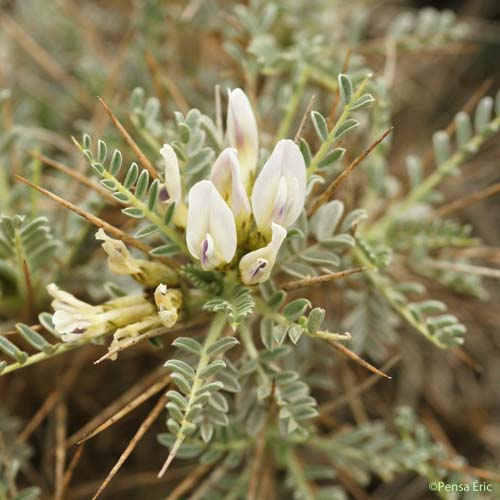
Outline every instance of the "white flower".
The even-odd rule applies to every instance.
[[[185,226],[186,208],[182,196],[182,188],[180,172],[178,160],[174,150],[169,144],[164,144],[160,151],[164,162],[164,182],[160,187],[158,198],[160,202],[165,204],[176,203],[173,220],[175,224],[182,227]]]
[[[232,148],[226,148],[221,153],[215,162],[212,168],[210,179],[222,197],[229,205],[235,217],[238,226],[248,221],[251,211],[249,200],[244,186],[241,179],[240,166],[237,149]]]
[[[235,220],[232,212],[215,187],[213,183],[207,180],[201,180],[190,189],[188,197],[188,207],[186,233],[186,240],[188,249],[192,256],[201,261],[202,269],[209,270],[215,268],[221,264],[230,262],[235,254],[237,242]]]
[[[273,222],[287,228],[295,222],[303,209],[306,193],[306,167],[300,148],[291,140],[281,140],[276,145],[271,155],[264,165],[255,182],[251,196],[253,214],[258,228],[263,234],[269,234],[270,227]]]
[[[240,261],[239,267],[243,284],[252,285],[264,282],[269,278],[279,250],[287,234],[287,230],[278,224],[272,223],[272,237],[270,243],[266,246],[246,254]]]
[[[158,310],[158,315],[162,323],[169,328],[175,325],[178,319],[180,309],[182,302],[182,295],[180,291],[176,289],[168,289],[166,284],[159,284],[155,290],[154,297]]]
[[[55,312],[52,317],[55,331],[62,336],[63,341],[75,340],[91,326],[92,322],[91,318],[98,313],[102,312],[102,308],[98,306],[92,306],[76,298],[71,294],[58,288],[55,284],[52,283],[47,286],[47,291],[54,299],[51,305]]]
[[[257,163],[258,151],[258,133],[256,120],[247,96],[241,89],[237,88],[229,92],[228,108],[227,115],[227,137],[230,146],[238,149],[240,163],[242,168],[242,181],[245,187],[248,187],[253,177]]]
[[[54,299],[51,304],[55,312],[52,317],[54,328],[64,342],[71,342],[78,341],[84,338],[92,338],[106,334],[118,328],[143,319],[148,316],[156,314],[155,308],[141,295],[130,295],[111,300],[101,305],[93,306],[77,299],[72,294],[59,289],[54,283],[47,285],[47,291]]]

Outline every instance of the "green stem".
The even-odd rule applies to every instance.
[[[376,287],[395,311],[399,314],[412,326],[429,340],[442,349],[447,347],[434,337],[426,326],[426,325],[418,321],[407,307],[398,301],[392,292],[392,288],[376,269],[374,270],[372,265],[359,248],[355,248],[354,251],[353,256],[360,265],[366,267],[364,273],[366,277],[374,287]]]
[[[45,352],[40,352],[31,356],[23,363],[14,363],[6,366],[0,374],[3,375],[28,366],[36,363],[53,357],[63,353],[74,349],[78,347],[89,344],[91,342],[72,342],[70,343],[63,343],[59,344],[57,348],[53,353],[49,354],[43,353]]]
[[[226,320],[225,313],[218,313],[215,316],[209,328],[200,356],[197,368],[193,380],[187,404],[184,413],[184,417],[180,424],[180,428],[176,438],[177,438],[159,474],[159,478],[163,475],[175,457],[175,455],[187,436],[186,431],[192,424],[186,417],[190,412],[198,395],[197,394],[201,387],[203,380],[199,375],[208,365],[210,361],[210,357],[207,353],[208,349],[217,341],[223,330]]]
[[[276,141],[283,139],[287,136],[298,108],[307,83],[309,78],[308,68],[305,67],[301,69],[295,82],[295,88],[290,98],[287,109],[278,129]]]
[[[258,351],[253,341],[251,329],[247,323],[243,323],[239,328],[240,334],[240,338],[242,341],[244,347],[251,359],[257,360],[257,372],[260,379],[263,385],[270,385],[269,379],[266,374],[264,370],[258,361],[259,356]]]
[[[349,102],[345,106],[340,116],[332,130],[329,133],[327,137],[313,158],[308,168],[308,177],[312,176],[316,171],[320,162],[321,162],[328,153],[336,139],[337,132],[350,115],[350,107],[362,94],[371,75],[367,75],[361,83]]]
[[[419,185],[414,189],[400,202],[394,205],[373,227],[369,234],[385,234],[396,218],[401,214],[406,212],[416,204],[422,200],[437,186],[458,167],[477,152],[477,151],[486,140],[499,130],[500,126],[500,115],[496,119],[491,122],[486,130],[474,136],[461,148],[447,160],[443,163]]]
[[[286,456],[286,462],[293,481],[298,490],[301,492],[301,498],[308,500],[314,500],[316,496],[313,491],[306,477],[302,466],[297,457],[292,449],[289,449]]]

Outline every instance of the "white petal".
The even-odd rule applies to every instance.
[[[272,225],[272,237],[271,241],[268,245],[247,254],[241,259],[239,267],[243,284],[252,285],[262,283],[269,278],[280,248],[287,234],[286,228],[274,223]]]
[[[252,210],[259,230],[265,233],[269,231],[272,222],[282,223],[286,228],[293,224],[299,216],[304,204],[306,192],[306,168],[304,160],[299,148],[292,140],[281,140],[277,144],[258,176],[255,182],[252,193]],[[286,202],[282,199],[286,195]]]
[[[202,260],[202,250],[206,252],[207,265],[216,266],[223,262],[230,262],[236,250],[236,228],[233,214],[213,184],[207,180],[202,180],[192,187],[189,194],[186,234],[186,240],[189,252],[197,259]],[[211,239],[206,239],[208,234]]]
[[[240,161],[242,168],[242,180],[244,185],[248,186],[256,167],[258,154],[258,133],[256,120],[247,96],[241,89],[238,88],[229,92],[229,96],[227,118],[227,134],[229,145],[238,149]]]
[[[250,205],[246,191],[241,178],[240,164],[238,158],[238,153],[236,149],[232,148],[226,148],[221,153],[213,165],[210,178],[220,194],[228,203],[235,217],[248,215],[250,212]]]
[[[182,194],[180,173],[178,161],[175,151],[170,145],[164,144],[160,151],[164,161],[165,182],[163,188],[160,192],[160,201],[180,201]],[[162,196],[167,199],[161,199]]]

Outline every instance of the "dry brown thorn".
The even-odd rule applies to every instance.
[[[336,410],[348,403],[348,398],[346,394],[344,394],[336,400],[326,403],[319,407],[320,414],[318,418],[322,417],[326,414]],[[377,374],[373,374],[367,378],[351,390],[357,395],[361,395],[375,385],[382,378]],[[401,357],[400,355],[396,355],[383,365],[381,369],[382,373],[388,371],[400,361]]]
[[[46,417],[53,409],[65,394],[71,387],[75,381],[90,354],[89,352],[83,351],[72,361],[70,366],[60,379],[56,388],[51,391],[43,403],[25,426],[22,432],[18,435],[17,439],[20,443],[26,441],[32,433],[36,430]]]
[[[499,473],[483,469],[467,465],[452,462],[451,460],[447,460],[436,458],[431,460],[436,464],[448,470],[453,471],[472,476],[477,477],[486,481],[490,481],[500,483],[500,475]]]
[[[113,357],[122,351],[135,345],[144,340],[152,338],[169,333],[173,333],[206,323],[206,317],[202,317],[187,324],[178,323],[173,327],[167,329],[166,327],[162,326],[146,332],[126,340],[118,344],[115,348],[111,349],[105,354],[95,361],[94,364],[98,364],[105,360]]]
[[[100,413],[96,415],[80,429],[67,439],[66,446],[69,447],[75,444],[86,435],[122,408],[128,404],[148,387],[149,387],[165,376],[166,370],[162,365],[130,387],[116,399],[103,409]]]
[[[166,102],[166,97],[163,88],[166,88],[175,103],[176,107],[185,115],[190,109],[189,104],[183,95],[176,83],[171,78],[166,75],[161,73],[160,67],[153,55],[150,51],[146,51],[146,60],[150,74],[151,74],[155,90],[159,98]]]
[[[61,492],[61,498],[65,498],[66,491],[70,483],[74,472],[80,460],[85,447],[82,445],[77,448],[73,456],[67,469],[64,474],[62,481]]]
[[[55,409],[55,439],[56,443],[55,450],[55,487],[54,500],[63,500],[63,496],[64,474],[66,458],[66,449],[65,444],[67,429],[67,408],[65,403],[61,399],[58,403]]]
[[[330,282],[334,280],[340,279],[353,274],[358,273],[362,271],[367,268],[359,267],[338,272],[326,274],[318,276],[311,277],[307,277],[303,279],[291,281],[287,282],[280,286],[280,288],[286,291],[296,290],[296,289],[315,286],[321,284]]]
[[[465,196],[459,199],[442,206],[436,209],[433,214],[436,217],[444,217],[449,215],[452,213],[483,200],[500,192],[500,182],[495,184],[468,196]]]
[[[347,178],[358,165],[394,130],[394,127],[390,127],[360,155],[354,159],[338,177],[334,179],[315,201],[307,213],[309,218],[320,208],[320,206],[329,201],[338,188]]]
[[[435,269],[458,272],[458,273],[471,274],[491,278],[500,279],[500,269],[496,269],[483,266],[479,266],[439,260],[435,260],[427,258],[423,262],[423,266]]]
[[[267,409],[265,421],[256,438],[255,445],[255,451],[251,471],[247,495],[247,500],[258,500],[259,496],[258,493],[258,489],[261,477],[266,440],[267,426],[272,417],[275,406],[275,395],[276,383],[273,378],[273,383]]]
[[[21,176],[16,175],[15,178],[48,197],[62,206],[72,211],[88,221],[97,227],[101,228],[115,238],[122,240],[125,243],[149,255],[149,252],[152,248],[136,239],[107,222],[86,211],[42,187],[35,184]]]
[[[203,481],[188,499],[189,500],[203,500],[209,497],[207,495],[213,485],[219,483],[224,476],[227,471],[227,464],[222,463],[209,474],[207,478]]]
[[[98,96],[98,99],[103,106],[110,118],[113,123],[128,144],[136,155],[140,164],[149,172],[150,176],[154,179],[158,179],[158,173],[150,161],[127,131],[102,98]]]
[[[307,124],[308,119],[314,103],[315,99],[315,95],[313,94],[305,111],[298,128],[296,133],[294,137],[294,142],[297,143],[299,142],[302,134]]]
[[[194,486],[211,468],[215,467],[216,463],[215,461],[214,463],[202,464],[197,467],[194,471],[189,473],[170,493],[168,497],[164,500],[177,500]]]
[[[333,348],[339,351],[358,364],[363,367],[367,369],[373,373],[384,378],[391,379],[392,377],[375,367],[363,359],[358,355],[339,342],[332,339],[327,341]]]
[[[78,446],[83,443],[94,437],[116,423],[122,418],[156,394],[166,387],[170,382],[170,376],[164,375],[161,379],[139,394],[136,398],[129,402],[122,408],[106,420],[92,431],[77,442]]]
[[[35,151],[29,151],[28,154],[42,162],[42,163],[55,169],[71,177],[82,184],[96,192],[103,197],[110,203],[114,205],[119,205],[119,202],[111,195],[109,191],[100,185],[92,181],[88,176],[84,175],[77,170],[69,167],[63,164],[41,154]]]
[[[140,426],[123,452],[120,456],[118,460],[102,483],[93,497],[92,500],[96,500],[107,486],[133,451],[139,442],[156,419],[164,409],[164,407],[168,400],[169,399],[164,393],[158,400],[156,404],[152,409]]]

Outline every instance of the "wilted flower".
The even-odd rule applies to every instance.
[[[164,162],[164,184],[161,185],[159,192],[159,201],[164,204],[176,203],[173,220],[176,225],[184,227],[186,222],[186,207],[182,195],[182,188],[180,172],[177,156],[173,148],[169,144],[164,144],[160,151]]]
[[[156,289],[154,294],[155,302],[158,308],[158,315],[162,323],[169,328],[175,325],[178,319],[179,311],[182,304],[182,295],[180,291],[176,289],[168,289],[166,284],[159,284]]]
[[[54,299],[51,305],[55,312],[52,317],[55,331],[60,335],[62,340],[66,342],[78,341],[83,337],[96,337],[117,329],[117,327],[127,325],[154,313],[156,308],[141,296],[127,296],[112,300],[100,305],[93,306],[78,299],[68,292],[61,290],[54,284],[48,284],[47,291]]]
[[[212,182],[203,179],[191,188],[188,197],[188,207],[186,233],[186,240],[188,249],[192,256],[199,260],[203,269],[208,270],[215,268],[221,264],[230,262],[234,256],[237,242],[235,220],[231,210],[219,193]]]
[[[264,234],[269,234],[273,222],[287,228],[297,220],[303,208],[306,192],[306,167],[300,148],[291,140],[281,140],[276,145],[271,155],[264,165],[255,182],[252,193],[252,209],[258,229]]]
[[[248,285],[253,285],[266,281],[269,277],[273,267],[279,250],[287,234],[286,228],[272,222],[271,226],[272,230],[272,237],[270,243],[266,246],[246,254],[241,260],[239,266],[242,282]]]
[[[101,227],[95,234],[96,239],[103,241],[102,246],[108,257],[108,264],[112,272],[123,275],[131,275],[135,280],[144,285],[149,287],[156,286],[159,281],[165,281],[168,283],[175,283],[177,280],[175,273],[169,268],[163,264],[142,259],[137,259],[132,256],[124,243],[120,240],[109,237]]]
[[[227,116],[227,134],[229,145],[237,149],[239,154],[239,158],[242,169],[242,182],[247,189],[251,181],[257,164],[258,150],[258,133],[256,120],[247,96],[241,89],[237,88],[229,92],[229,96]]]
[[[215,162],[212,168],[210,179],[222,197],[228,204],[234,215],[238,228],[248,222],[251,212],[249,200],[244,186],[241,179],[240,165],[237,150],[233,148],[226,148],[221,153]]]

